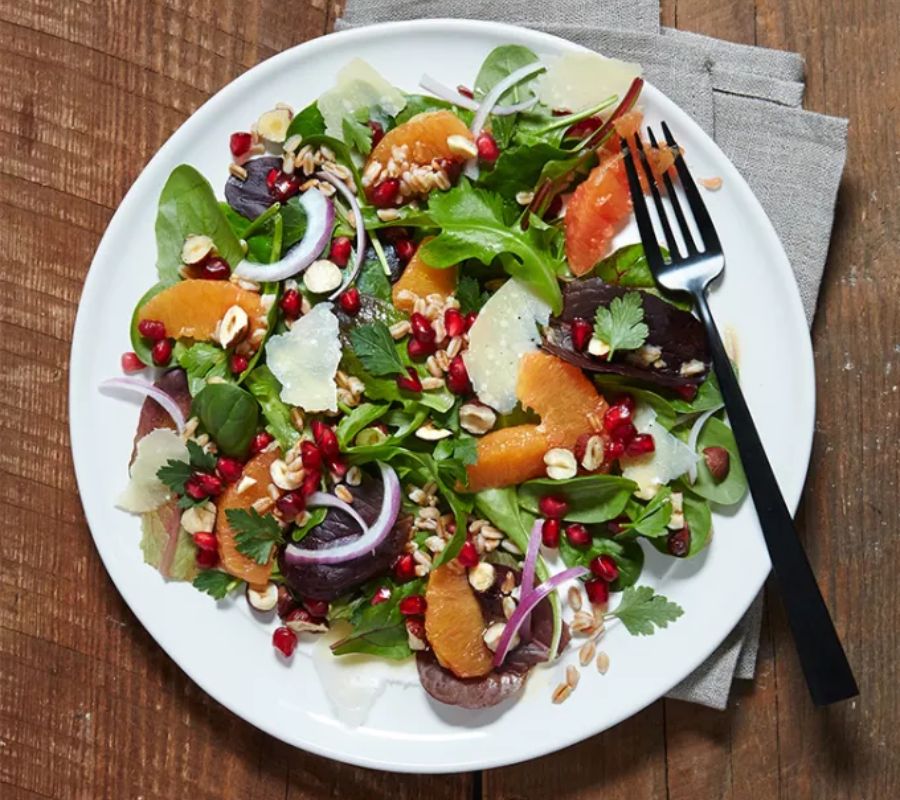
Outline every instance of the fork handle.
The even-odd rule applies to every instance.
[[[857,684],[781,492],[709,308],[705,290],[693,292],[700,317],[706,328],[715,368],[731,426],[746,475],[794,639],[802,669],[814,703],[823,706],[859,695]]]

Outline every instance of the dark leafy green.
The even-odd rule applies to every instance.
[[[479,312],[489,297],[489,293],[481,289],[481,285],[477,279],[468,275],[464,275],[460,277],[457,287],[456,296],[460,304],[460,309],[464,314],[472,312]]]
[[[256,432],[258,417],[258,404],[251,394],[237,386],[225,383],[213,383],[206,386],[193,400],[193,412],[200,420],[203,427],[216,443],[223,454],[239,458],[246,456],[251,441]]]
[[[345,449],[351,446],[358,433],[365,428],[385,415],[390,408],[389,404],[376,404],[366,402],[352,409],[341,418],[336,428],[336,433],[340,448]]]
[[[538,60],[538,56],[527,47],[512,44],[499,46],[490,52],[483,63],[475,80],[474,91],[476,97],[482,98],[498,83],[517,70]],[[507,147],[516,123],[516,114],[505,117],[491,117],[491,129],[494,137],[501,149]],[[514,104],[528,99],[532,94],[529,88],[532,78],[521,82],[504,93],[499,100],[500,104]]]
[[[238,552],[259,564],[266,564],[272,556],[274,547],[283,542],[283,538],[280,526],[273,516],[262,516],[254,509],[231,508],[226,510],[226,515],[229,525],[235,532],[235,545]]]
[[[231,375],[228,363],[227,353],[219,347],[205,342],[198,342],[188,347],[178,343],[173,351],[173,355],[176,361],[187,373],[189,391],[193,397],[204,388],[210,378],[229,380]]]
[[[482,175],[479,180],[479,185],[499,193],[508,199],[513,200],[519,192],[532,191],[541,177],[548,162],[572,158],[570,152],[546,142],[539,142],[534,144],[524,145],[516,145],[502,151],[492,170]]]
[[[320,136],[325,134],[325,124],[324,119],[315,102],[313,102],[295,115],[292,120],[287,132],[287,137],[298,134],[305,138],[312,136]]]
[[[314,528],[323,522],[327,514],[327,509],[324,507],[309,509],[309,514],[307,519],[304,523],[293,528],[290,534],[291,540],[295,543],[299,542]]]
[[[229,574],[219,570],[210,569],[200,571],[193,580],[192,586],[200,591],[208,594],[217,600],[222,599],[236,589],[244,584],[242,580],[235,578]]]
[[[394,340],[387,325],[379,321],[375,321],[355,328],[350,331],[350,340],[354,351],[367,371],[375,377],[380,377],[397,374],[402,375],[406,374],[406,368],[398,353]]]
[[[518,490],[518,501],[521,506],[533,514],[539,514],[539,499],[545,495],[556,495],[564,497],[568,503],[569,509],[566,515],[566,520],[588,523],[597,523],[607,521],[618,516],[622,513],[631,494],[637,486],[634,482],[619,476],[599,474],[574,477],[568,480],[536,479],[522,484]]]
[[[625,510],[631,521],[621,526],[624,531],[630,531],[649,538],[653,538],[667,534],[667,526],[671,518],[672,511],[671,498],[671,489],[663,486],[646,505],[631,500]]]
[[[600,555],[608,555],[613,558],[619,570],[619,577],[609,585],[612,591],[619,591],[634,584],[640,576],[644,561],[644,554],[639,544],[632,539],[621,540],[594,535],[590,546],[585,548],[577,548],[570,544],[564,533],[560,539],[559,553],[566,566],[582,566],[589,568],[591,560]]]
[[[300,435],[292,423],[289,406],[280,399],[281,384],[266,365],[255,368],[245,379],[245,387],[258,402],[267,423],[266,428],[277,440],[282,450],[286,451],[298,441]]]
[[[747,490],[747,480],[740,459],[733,433],[730,427],[715,417],[711,417],[704,426],[698,439],[697,451],[702,456],[704,449],[708,447],[722,447],[729,452],[729,472],[723,481],[717,483],[710,474],[704,458],[698,465],[696,482],[690,487],[692,492],[710,501],[724,505],[734,505],[742,500]]]

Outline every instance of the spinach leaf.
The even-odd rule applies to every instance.
[[[521,485],[518,490],[518,501],[521,506],[533,514],[539,514],[539,500],[545,495],[559,495],[566,499],[569,509],[566,515],[566,520],[587,523],[597,523],[607,521],[621,515],[631,494],[636,489],[636,484],[628,479],[612,475],[598,474],[575,477],[567,480],[555,480],[547,478],[529,481]]]
[[[138,327],[140,320],[140,312],[143,306],[152,298],[167,288],[167,284],[163,283],[157,283],[146,292],[138,301],[133,312],[130,325],[130,337],[132,348],[144,364],[149,365],[153,364],[152,359],[151,351],[153,343],[143,338],[139,332]]]
[[[258,406],[252,395],[235,385],[226,383],[214,383],[208,385],[193,398],[192,411],[199,419],[205,430],[216,443],[223,454],[239,458],[245,457],[252,439],[256,432],[258,417]]]
[[[287,133],[287,137],[297,134],[301,135],[305,139],[311,136],[320,136],[325,134],[325,124],[323,116],[319,110],[316,102],[313,102],[294,116],[288,129]]]
[[[188,347],[178,342],[174,349],[174,358],[187,374],[189,390],[192,396],[196,396],[204,387],[209,379],[213,377],[228,380],[231,375],[228,363],[227,353],[219,347],[205,342],[198,342]]]
[[[245,383],[246,387],[259,404],[267,423],[266,428],[277,440],[283,451],[290,449],[299,439],[300,435],[292,423],[289,406],[282,401],[280,397],[281,387],[280,383],[267,366],[263,365],[254,369],[247,377]]]
[[[683,504],[685,522],[690,532],[690,547],[686,557],[693,557],[703,550],[709,543],[712,533],[712,515],[707,501],[693,494],[687,490],[683,490],[684,497]],[[669,555],[666,537],[648,539],[657,550],[664,554]]]
[[[600,555],[609,555],[614,559],[619,570],[619,577],[609,585],[612,591],[620,591],[636,582],[642,571],[644,560],[644,554],[640,545],[635,540],[623,540],[594,536],[590,546],[586,548],[577,548],[570,544],[564,533],[560,538],[559,552],[563,561],[568,567],[577,566],[589,567],[591,560]]]
[[[699,462],[697,470],[697,480],[690,488],[692,492],[710,501],[723,505],[734,505],[741,501],[747,490],[747,480],[740,459],[733,433],[729,426],[715,417],[711,417],[704,426],[698,438],[697,452],[702,455],[704,449],[708,447],[722,447],[729,452],[729,471],[724,480],[718,483],[714,480],[707,467],[704,459]]]
[[[632,531],[637,534],[652,538],[667,534],[667,526],[671,518],[672,511],[671,498],[672,490],[668,487],[664,487],[645,505],[631,499],[626,508],[626,513],[632,522],[622,525],[623,531]]]
[[[534,189],[542,175],[548,162],[571,157],[570,152],[544,142],[529,145],[519,145],[503,150],[495,163],[493,170],[482,175],[479,180],[479,185],[497,192],[508,199],[514,199],[517,193]]]
[[[503,264],[508,273],[526,284],[557,313],[562,310],[562,298],[556,275],[563,263],[547,246],[542,232],[533,225],[525,232],[513,223],[517,211],[509,214],[500,196],[474,187],[465,180],[449,191],[432,196],[429,207],[432,218],[441,228],[440,234],[420,247],[421,256],[428,265],[440,268],[450,267],[471,257],[487,265],[499,256],[506,254],[510,256]]]
[[[476,97],[482,98],[498,83],[517,70],[538,60],[538,56],[527,47],[512,44],[499,46],[490,52],[483,63],[475,80],[474,91]],[[516,114],[505,117],[491,117],[491,129],[494,137],[501,149],[507,147],[516,123]],[[532,94],[529,86],[535,78],[531,77],[511,88],[500,97],[499,104],[514,104],[528,99]]]
[[[161,192],[155,226],[157,245],[157,269],[161,283],[170,284],[179,280],[179,270],[182,265],[181,252],[185,239],[192,234],[210,236],[220,256],[233,268],[243,259],[243,253],[239,241],[232,231],[221,210],[209,183],[195,168],[184,164],[174,168]]]
[[[697,394],[691,402],[678,398],[670,400],[671,404],[675,411],[682,414],[694,414],[722,406],[724,402],[719,387],[717,378],[714,372],[710,371],[705,381],[700,386]]]

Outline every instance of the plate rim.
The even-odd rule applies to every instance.
[[[265,718],[237,712],[216,690],[211,690],[197,669],[175,658],[162,643],[156,631],[157,626],[144,618],[116,578],[95,534],[82,498],[82,486],[88,479],[79,468],[77,451],[83,444],[76,425],[76,367],[85,360],[85,328],[89,325],[84,308],[85,298],[96,293],[96,285],[101,279],[96,265],[106,260],[111,230],[124,207],[138,201],[136,188],[150,168],[193,131],[217,105],[226,101],[223,95],[246,84],[258,82],[303,51],[305,58],[314,58],[318,49],[335,47],[335,41],[348,42],[375,37],[386,31],[406,36],[420,29],[451,35],[477,31],[501,39],[505,34],[516,39],[531,38],[535,47],[593,52],[588,48],[554,35],[512,24],[468,19],[437,18],[397,21],[332,32],[293,46],[253,66],[219,89],[191,114],[150,158],[116,207],[99,242],[84,281],[72,334],[69,363],[68,403],[70,444],[75,475],[84,514],[96,550],[111,581],[135,617],[169,658],[202,689],[225,708],[261,730],[300,749],[348,764],[397,772],[444,773],[492,768],[520,762],[555,752],[610,728],[635,715],[667,693],[695,670],[717,649],[753,603],[771,570],[770,564],[752,583],[753,592],[738,618],[730,622],[722,639],[716,639],[709,648],[696,650],[692,667],[673,680],[659,695],[655,693],[638,707],[614,718],[587,734],[579,732],[567,737],[561,730],[550,747],[528,747],[525,741],[513,752],[447,763],[395,762],[320,746],[314,741],[288,741],[282,732],[265,725]],[[784,498],[792,512],[796,512],[806,480],[812,453],[816,405],[815,369],[811,339],[798,287],[779,236],[754,192],[709,134],[686,111],[648,81],[645,88],[689,118],[696,135],[727,164],[745,190],[754,208],[754,214],[767,229],[772,241],[778,243],[789,273],[787,301],[791,307],[790,322],[802,321],[801,333],[796,342],[802,350],[803,389],[808,403],[808,424],[795,428],[798,451],[804,454],[804,463],[796,486],[789,486]]]

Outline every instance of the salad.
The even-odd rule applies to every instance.
[[[632,214],[619,136],[640,135],[640,67],[587,53],[544,59],[523,46],[507,45],[490,52],[470,87],[451,88],[423,75],[421,94],[400,91],[360,59],[345,66],[332,88],[298,112],[281,103],[232,136],[224,198],[189,164],[176,167],[162,189],[156,222],[158,282],[136,301],[122,375],[105,384],[145,395],[120,508],[141,516],[143,558],[170,580],[186,581],[217,600],[239,592],[272,630],[273,657],[286,659],[325,634],[335,659],[353,653],[395,660],[415,658],[423,688],[438,701],[473,708],[492,706],[520,692],[531,670],[578,648],[578,661],[605,673],[610,658],[596,644],[613,620],[633,635],[649,635],[677,620],[683,609],[639,583],[647,547],[674,558],[693,558],[710,543],[712,505],[734,505],[747,489],[711,365],[705,333],[684,299],[659,292],[639,244],[612,245]],[[673,151],[647,146],[649,173],[657,180],[674,163]],[[578,684],[578,667],[571,663],[552,700],[563,701]]]

